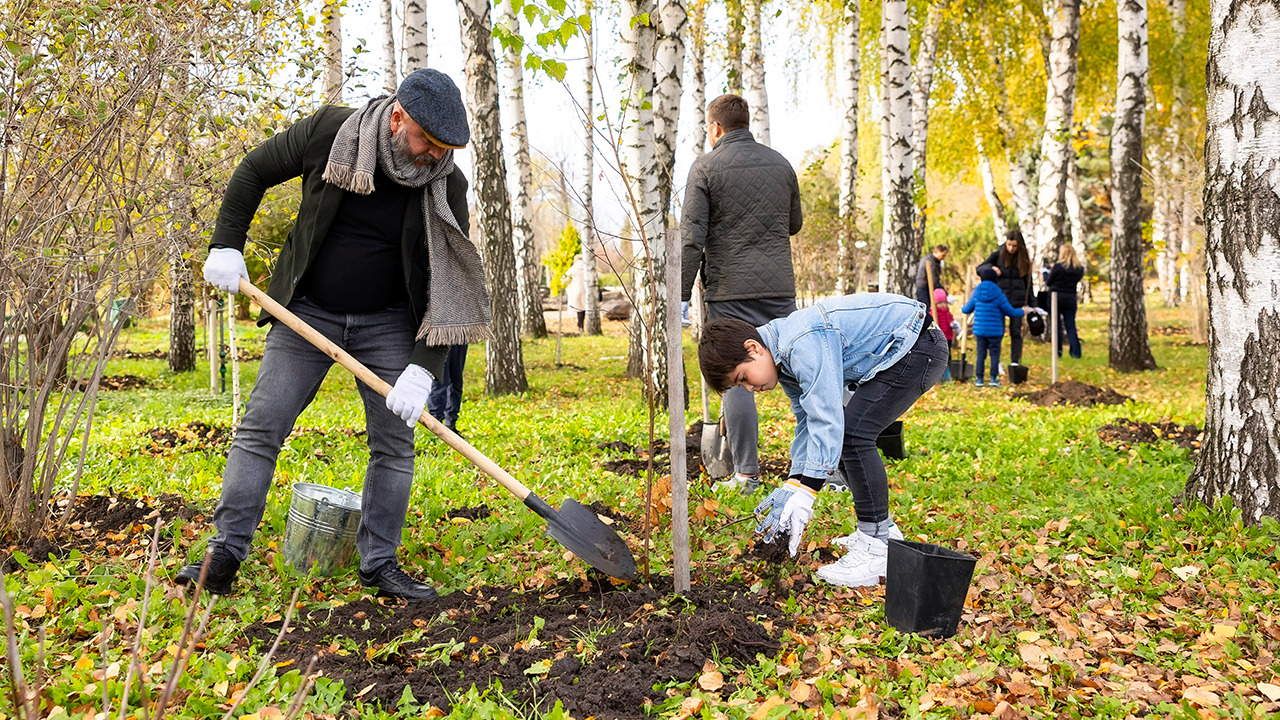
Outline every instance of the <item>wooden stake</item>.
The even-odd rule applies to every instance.
[[[667,345],[670,470],[672,498],[672,533],[675,593],[685,594],[690,590],[690,551],[689,540],[687,459],[685,422],[683,336],[681,321],[681,306],[676,292],[681,286],[681,243],[676,230],[668,230],[666,236],[666,255],[665,282],[668,295],[666,306],[666,327]]]

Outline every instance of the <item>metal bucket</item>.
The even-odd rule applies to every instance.
[[[311,483],[295,483],[292,487],[292,496],[284,537],[283,554],[293,567],[304,573],[314,572],[321,577],[328,577],[336,571],[349,566],[355,553],[355,539],[361,516],[361,496],[350,491]]]

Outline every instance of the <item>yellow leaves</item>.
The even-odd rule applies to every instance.
[[[699,677],[697,683],[702,690],[709,692],[716,692],[723,686],[724,682],[723,674],[718,671],[718,667],[712,660],[707,660],[704,664],[701,675]]]
[[[788,691],[788,695],[794,702],[802,704],[808,700],[812,691],[812,687],[802,679],[798,679],[793,682]]]
[[[353,698],[358,699],[369,693],[377,684],[376,682],[369,684],[361,689]]]
[[[784,704],[785,701],[779,696],[775,695],[771,695],[749,716],[749,720],[764,720],[768,716],[770,711],[779,706]]]
[[[1016,634],[1017,639],[1022,643],[1029,644],[1034,643],[1041,639],[1038,632],[1031,630],[1024,630]]]
[[[1215,692],[1199,686],[1187,687],[1183,692],[1183,698],[1194,704],[1204,707],[1218,707],[1221,703],[1221,699]]]
[[[1047,662],[1048,656],[1048,652],[1043,648],[1038,645],[1025,644],[1019,646],[1019,653],[1024,663],[1032,668],[1043,672],[1048,670]]]
[[[1263,682],[1258,682],[1257,687],[1258,691],[1272,702],[1276,702],[1280,701],[1280,685]]]
[[[704,699],[696,697],[688,697],[681,704],[680,711],[674,720],[682,720],[691,717],[701,711],[704,704]]]
[[[93,661],[89,659],[87,655],[81,655],[76,661],[73,668],[78,671],[83,671],[93,669]]]
[[[1185,582],[1199,575],[1201,571],[1200,567],[1193,565],[1187,565],[1185,566],[1171,568],[1171,571],[1182,580]]]
[[[436,720],[439,718],[445,717],[446,713],[441,709],[432,705],[421,717],[425,720]]]

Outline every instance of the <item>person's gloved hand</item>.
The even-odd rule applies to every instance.
[[[203,267],[203,278],[217,289],[235,294],[239,293],[239,278],[249,278],[243,255],[240,251],[233,248],[212,248],[209,253]]]
[[[386,398],[386,407],[403,419],[408,427],[413,427],[420,417],[427,402],[433,378],[425,368],[415,364],[409,364],[401,374]]]
[[[789,553],[793,558],[796,554],[805,529],[813,514],[813,506],[816,493],[793,479],[773,490],[753,511],[757,517],[767,514],[757,525],[756,533],[764,533],[764,542],[772,542],[779,531],[789,532],[788,547]]]

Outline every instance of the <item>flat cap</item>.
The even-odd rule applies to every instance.
[[[431,141],[444,148],[459,149],[467,145],[470,138],[466,109],[459,90],[455,83],[445,74],[433,69],[419,69],[405,77],[397,89],[396,99],[407,113],[425,132]]]

